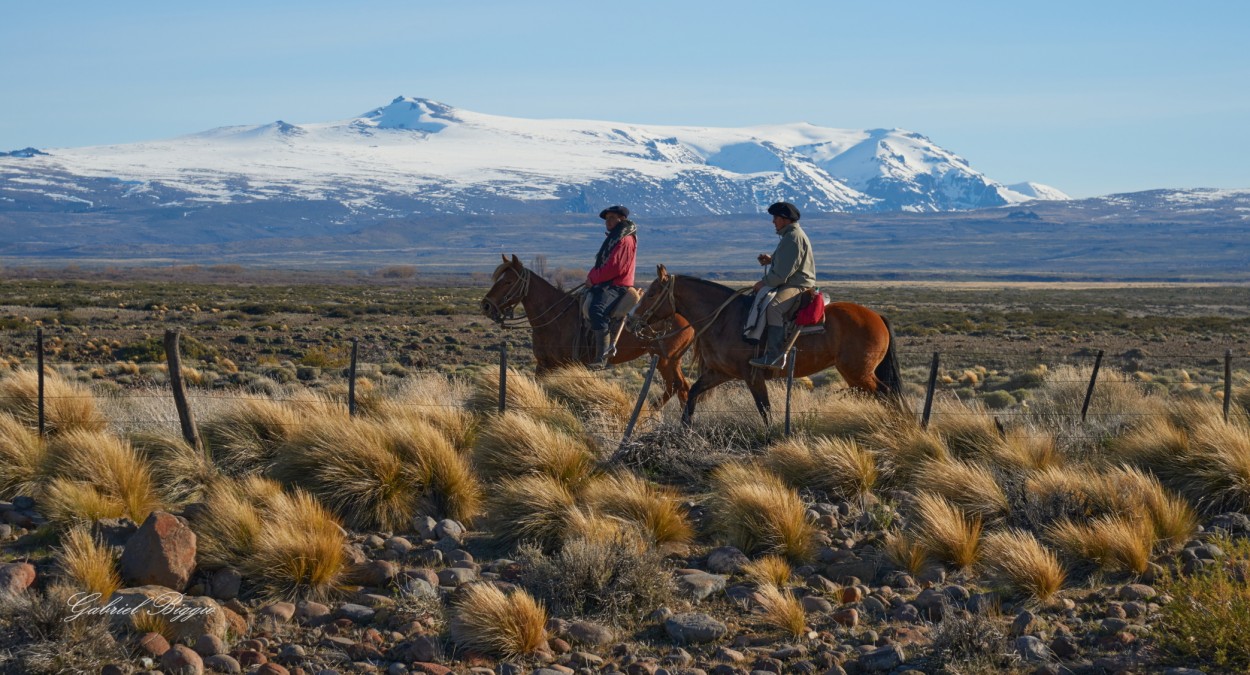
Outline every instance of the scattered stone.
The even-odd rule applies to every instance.
[[[828,613],[833,611],[833,605],[827,600],[818,596],[804,596],[800,601],[803,608],[806,612],[813,613]]]
[[[255,671],[254,675],[291,675],[287,668],[279,664],[271,662],[264,663]]]
[[[214,635],[202,635],[197,638],[193,648],[202,657],[206,659],[213,656],[226,653],[227,649],[222,638]],[[205,665],[209,665],[206,660]]]
[[[148,632],[139,637],[135,644],[140,652],[149,656],[159,658],[170,649],[170,645],[167,639],[158,633],[152,632]]]
[[[195,570],[196,546],[196,536],[184,519],[163,511],[153,511],[126,544],[119,561],[119,568],[124,581],[132,586],[159,585],[178,591],[184,590]]]
[[[242,668],[238,661],[227,654],[219,654],[207,657],[203,660],[203,664],[207,669],[217,673],[222,673],[232,675],[238,675],[242,672]]]
[[[1167,668],[1163,673],[1163,675],[1206,675],[1204,671],[1183,667]],[[1241,515],[1240,513],[1235,515]]]
[[[842,590],[840,599],[843,604],[851,604],[859,602],[863,599],[863,594],[861,590],[858,586],[848,586]]]
[[[1245,535],[1250,534],[1250,517],[1246,514],[1238,512],[1231,512],[1216,516],[1211,520],[1208,526],[1209,529],[1218,529],[1223,530],[1231,535]]]
[[[887,607],[881,600],[875,597],[869,596],[862,601],[860,606],[867,615],[874,617],[884,617],[887,612]]]
[[[722,647],[717,650],[713,656],[713,659],[728,663],[738,663],[745,660],[745,655],[738,651],[724,647]]]
[[[741,572],[742,567],[750,563],[749,558],[738,548],[730,546],[723,546],[712,550],[707,557],[706,566],[709,571],[719,574],[729,574]]]
[[[414,547],[411,541],[401,536],[392,536],[384,542],[383,547],[401,556],[408,554]]]
[[[7,563],[0,566],[0,598],[15,598],[34,584],[36,577],[36,568],[29,563]]]
[[[459,522],[449,519],[444,519],[437,523],[434,530],[434,534],[439,540],[448,539],[452,539],[458,542],[462,541],[467,530]]]
[[[1017,652],[1025,661],[1033,663],[1042,662],[1049,660],[1049,652],[1045,644],[1037,637],[1030,635],[1024,635],[1016,639],[1014,645]]]
[[[713,594],[724,589],[728,580],[727,576],[702,572],[696,572],[678,577],[678,587],[697,601],[704,600]]]
[[[472,569],[458,568],[447,568],[438,572],[438,580],[440,585],[445,586],[457,587],[476,580],[477,576],[476,572]]]
[[[215,571],[209,582],[210,591],[208,595],[218,600],[230,600],[237,597],[242,583],[242,575],[237,569],[226,567]]]
[[[172,647],[164,653],[160,660],[162,671],[167,675],[201,675],[203,671],[203,662],[200,656],[192,649],[184,645],[179,644]]]
[[[1018,614],[1012,624],[1011,633],[1014,636],[1022,636],[1032,632],[1036,622],[1036,617],[1032,612],[1025,610]]]
[[[1143,600],[1148,601],[1156,597],[1157,591],[1151,586],[1144,584],[1129,584],[1120,588],[1119,593],[1119,597],[1124,600],[1133,601]]]
[[[357,624],[364,624],[370,622],[376,614],[375,610],[358,604],[350,603],[345,603],[336,610],[333,615],[336,618],[343,618],[348,619]]]
[[[255,648],[248,648],[235,651],[232,654],[238,661],[242,667],[247,668],[254,666],[262,665],[268,662],[266,654]]]
[[[442,551],[435,548],[418,550],[409,557],[422,565],[433,567],[442,565],[445,557]]]
[[[565,631],[570,638],[576,642],[589,645],[600,646],[608,645],[615,640],[615,632],[610,628],[601,624],[588,621],[575,621],[570,623]]]
[[[260,616],[269,617],[281,623],[287,623],[293,618],[296,608],[295,604],[288,602],[277,602],[261,608],[258,613]]]
[[[279,663],[283,665],[290,666],[298,665],[304,662],[306,658],[306,652],[303,646],[296,644],[286,644],[280,649],[278,654],[275,659]]]
[[[321,603],[305,600],[296,604],[294,617],[301,623],[315,626],[325,622],[329,619],[331,612],[329,607]]]
[[[170,620],[169,627],[173,638],[180,642],[191,642],[196,640],[202,635],[211,635],[224,638],[230,628],[226,615],[219,604],[211,598],[202,596],[181,597],[178,607],[179,616],[177,620]]]
[[[906,661],[906,657],[901,647],[897,645],[889,645],[870,651],[862,655],[859,660],[859,665],[862,670],[873,672],[887,671],[892,670]]]
[[[103,518],[92,524],[92,534],[108,546],[121,548],[125,546],[130,537],[137,531],[138,526],[132,519],[125,517],[119,518]]]
[[[381,536],[374,534],[366,535],[361,542],[364,547],[370,549],[378,549],[382,548],[384,541]]]
[[[831,619],[839,625],[850,628],[856,627],[859,622],[859,612],[854,608],[841,608],[832,614]]]
[[[412,523],[412,529],[424,539],[431,540],[437,538],[435,535],[435,529],[438,523],[435,519],[427,515],[414,517]]]
[[[594,654],[588,652],[578,651],[570,654],[569,659],[570,663],[577,667],[597,669],[604,664],[604,659]]]
[[[693,644],[710,642],[720,638],[727,634],[728,630],[727,626],[706,614],[698,613],[685,613],[669,617],[665,622],[665,629],[671,639],[678,644]]]
[[[442,659],[442,651],[440,643],[425,635],[416,635],[409,640],[398,645],[391,650],[391,658],[401,661],[433,662]]]

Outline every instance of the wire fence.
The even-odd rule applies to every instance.
[[[1250,383],[1244,364],[1248,354],[1212,345],[1210,349],[1168,353],[1169,363],[1192,363],[1191,368],[1152,373],[1142,372],[1145,348],[1129,349],[1111,357],[1095,347],[1073,344],[1062,352],[1029,348],[967,349],[945,352],[926,350],[926,344],[900,339],[897,351],[903,376],[902,401],[924,427],[935,417],[991,415],[1007,428],[1042,422],[1062,430],[1067,440],[1096,440],[1100,433],[1089,430],[1110,421],[1157,415],[1158,411],[1125,408],[1126,400],[1102,395],[1126,384],[1140,390],[1221,403],[1227,422],[1235,389]],[[410,357],[416,346],[427,352],[459,342],[419,341],[431,337],[414,334],[377,341],[367,333],[350,337],[342,330],[312,341],[276,330],[274,335],[248,335],[244,344],[237,329],[208,326],[181,333],[186,405],[191,411],[210,410],[232,401],[274,396],[292,405],[341,405],[355,415],[359,406],[393,393],[383,388],[422,377],[450,378],[471,373],[498,372],[497,409],[545,410],[508,402],[508,370],[532,370],[537,364],[528,340],[520,333],[503,333],[497,344],[482,348],[486,358],[469,368],[443,363],[420,365]],[[173,415],[166,336],[149,327],[108,330],[99,334],[75,326],[55,326],[0,331],[0,364],[12,369],[38,365],[71,380],[95,384],[93,393],[42,392],[40,403],[106,394],[108,423],[123,428],[177,427],[185,413]],[[671,402],[662,409],[654,405],[664,386],[661,373],[651,374],[647,358],[641,358],[605,372],[561,373],[562,381],[612,381],[638,397],[621,441],[627,441],[636,426],[655,426],[680,415],[680,406]],[[800,378],[784,378],[771,386],[773,420],[787,433],[830,413],[829,406],[812,405],[811,390],[834,391],[842,378],[832,368]],[[732,392],[702,399],[696,414],[762,425],[762,416],[741,385],[726,384]],[[464,407],[463,400],[404,397],[390,405],[420,409],[455,409]],[[579,410],[619,414],[619,404],[579,403]],[[568,361],[589,361],[589,345],[567,346]],[[1044,407],[1031,403],[1034,393],[1044,388],[1051,397]],[[690,382],[697,380],[697,369],[687,356],[685,370]],[[0,404],[24,396],[0,394]],[[759,348],[743,344],[742,352],[756,354]],[[546,412],[568,408],[555,402]]]

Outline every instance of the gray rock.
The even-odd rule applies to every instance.
[[[444,555],[450,554],[459,548],[461,544],[460,540],[450,537],[445,537],[438,540],[434,545],[435,550],[441,551]]]
[[[201,635],[196,640],[194,646],[194,650],[202,657],[206,659],[213,656],[227,653],[227,649],[223,640],[219,637],[211,635]],[[205,660],[205,667],[209,663]]]
[[[804,596],[801,600],[802,606],[806,612],[813,613],[829,613],[833,611],[833,605],[827,600],[818,596]]]
[[[390,658],[408,662],[435,662],[442,658],[442,648],[440,643],[436,640],[424,635],[417,635],[394,647],[390,653]]]
[[[331,613],[330,608],[324,604],[312,601],[300,601],[296,606],[295,617],[299,622],[315,626],[328,621]]]
[[[1124,600],[1135,601],[1143,600],[1148,601],[1152,599],[1157,595],[1157,591],[1151,586],[1144,584],[1129,584],[1122,587],[1119,592],[1119,597]]]
[[[447,568],[438,572],[439,585],[457,587],[476,580],[477,575],[475,570],[462,568]]]
[[[889,671],[905,662],[907,657],[899,645],[888,645],[863,654],[859,660],[860,669],[871,672]]]
[[[1011,634],[1017,636],[1022,636],[1032,632],[1036,622],[1036,616],[1031,612],[1026,610],[1019,613],[1014,620],[1012,625]]]
[[[870,596],[861,601],[860,606],[865,613],[873,617],[884,617],[887,612],[887,607],[882,601],[875,597]]]
[[[585,644],[598,646],[607,645],[613,642],[616,636],[612,629],[604,625],[588,621],[573,621],[568,626],[565,632],[573,641]]]
[[[271,617],[282,623],[287,623],[293,618],[296,608],[294,604],[289,602],[278,602],[266,606],[260,609],[258,613],[261,616]]]
[[[437,600],[439,596],[438,590],[425,579],[413,577],[406,580],[402,587],[403,593],[411,598],[426,600]]]
[[[725,636],[728,631],[727,626],[706,614],[698,613],[683,613],[668,618],[665,622],[665,629],[670,638],[677,644],[694,644],[710,642]]]
[[[459,522],[449,519],[445,519],[438,522],[435,527],[434,534],[439,540],[450,538],[458,542],[463,541],[466,530]]]
[[[1015,639],[1014,646],[1016,651],[1026,662],[1036,663],[1048,661],[1050,657],[1049,651],[1044,642],[1035,636],[1029,635],[1025,635]]]
[[[97,521],[92,525],[92,532],[94,536],[102,540],[106,545],[114,547],[124,547],[129,539],[138,530],[138,524],[129,518],[124,517],[120,518],[104,518]]]
[[[739,572],[745,564],[749,564],[750,560],[741,550],[731,546],[724,546],[712,550],[708,555],[706,566],[709,571],[719,574],[729,574]]]
[[[203,659],[203,666],[212,672],[233,675],[237,675],[241,673],[242,669],[238,661],[227,654],[217,654]]]
[[[400,555],[407,555],[415,546],[407,539],[401,536],[393,536],[384,542],[383,547]]]
[[[438,521],[427,515],[414,517],[411,525],[413,530],[424,539],[429,540],[436,539],[435,530]]]
[[[678,580],[678,586],[696,601],[704,600],[713,594],[724,589],[729,578],[721,575],[699,572],[682,576]]]
[[[1233,535],[1240,534],[1250,534],[1250,516],[1239,512],[1231,512],[1216,516],[1211,520],[1208,526],[1209,529],[1219,529]]]
[[[1205,671],[1184,667],[1168,668],[1163,673],[1163,675],[1206,675]]]
[[[334,613],[335,618],[346,618],[358,624],[364,624],[370,622],[376,613],[374,609],[357,604],[351,603],[345,603],[338,608]]]
[[[209,582],[210,597],[223,601],[233,599],[238,596],[242,581],[242,575],[236,568],[226,567],[215,571]]]

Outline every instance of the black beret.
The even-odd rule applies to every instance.
[[[786,202],[778,202],[768,206],[767,213],[774,216],[780,216],[795,221],[800,221],[800,212],[793,204]]]
[[[627,207],[619,205],[615,205],[607,208],[600,212],[599,217],[606,220],[606,216],[611,213],[615,213],[623,218],[628,218],[630,212]]]

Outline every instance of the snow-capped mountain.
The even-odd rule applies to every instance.
[[[168,140],[119,145],[0,153],[0,207],[51,210],[166,208],[181,213],[200,208],[230,206],[241,220],[248,208],[305,220],[312,231],[376,220],[381,217],[442,214],[595,213],[607,203],[623,203],[647,217],[761,212],[771,201],[789,200],[808,212],[946,211],[1002,206],[1035,199],[1065,199],[1059,190],[1032,183],[1007,187],[974,170],[968,162],[921,135],[899,129],[853,130],[826,128],[803,123],[736,128],[653,126],[600,121],[517,119],[462,110],[427,99],[402,97],[358,117],[337,122],[224,127]]]

